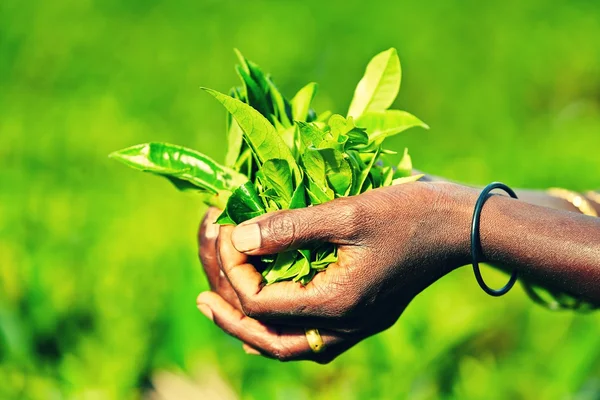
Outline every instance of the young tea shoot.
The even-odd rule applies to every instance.
[[[217,223],[236,225],[271,211],[309,207],[341,197],[357,195],[372,189],[414,181],[421,177],[412,175],[411,159],[406,149],[399,165],[389,165],[382,155],[394,153],[381,147],[385,139],[413,127],[429,128],[420,119],[404,111],[389,109],[398,94],[401,81],[401,65],[396,50],[391,48],[376,55],[370,62],[356,88],[346,116],[326,111],[317,114],[311,105],[317,90],[317,83],[309,83],[288,100],[276,87],[271,77],[237,51],[239,63],[235,68],[242,84],[231,89],[228,95],[206,88],[202,89],[225,107],[228,112],[226,132],[228,146],[224,165],[197,151],[166,143],[145,143],[114,152],[109,156],[133,168],[165,177],[181,190],[199,192],[204,202],[223,209]],[[315,274],[337,260],[336,246],[321,243],[310,248],[290,251],[261,258],[266,265],[262,273],[267,284],[285,280],[293,280],[307,284]]]

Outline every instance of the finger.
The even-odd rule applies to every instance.
[[[219,265],[219,261],[217,244],[220,228],[216,220],[222,211],[212,206],[208,210],[202,222],[198,233],[199,253],[199,257],[209,282],[210,288],[235,307],[241,310],[241,305],[235,292]]]
[[[237,251],[231,240],[231,232],[234,228],[223,226],[221,230],[218,243],[220,260],[220,265],[240,300],[244,314],[262,320],[280,320],[288,324],[303,325],[307,323],[317,323],[324,326],[334,326],[356,306],[358,300],[353,295],[352,281],[346,269],[337,264],[332,264],[325,270],[316,275],[310,283],[305,286],[298,282],[287,281],[265,286],[261,275],[252,264],[248,263],[248,256]]]
[[[246,354],[253,355],[261,355],[261,353],[257,350],[245,343],[243,343],[242,347],[244,351]]]
[[[211,289],[215,290],[218,284],[220,271],[217,255],[217,240],[219,233],[219,225],[215,223],[220,214],[220,210],[214,207],[210,207],[207,211],[200,225],[198,233],[198,255],[208,279]]]
[[[357,342],[357,340],[345,338],[339,334],[321,330],[320,334],[324,344],[324,351],[320,353],[314,353],[309,344],[303,329],[281,327],[277,328],[264,324],[245,315],[233,307],[218,295],[212,292],[205,292],[200,294],[197,300],[200,308],[208,308],[208,316],[224,331],[246,343],[246,347],[254,350],[265,356],[283,361],[300,360],[313,360],[319,362],[328,362]]]
[[[233,241],[237,250],[252,255],[273,254],[302,247],[315,242],[329,242],[337,244],[351,244],[355,236],[363,214],[359,212],[360,202],[353,198],[341,198],[317,206],[300,209],[286,210],[269,213],[243,223],[236,227],[233,232]]]

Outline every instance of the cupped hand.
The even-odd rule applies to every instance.
[[[319,362],[328,362],[358,342],[393,325],[410,302],[416,295],[451,270],[465,263],[469,254],[468,245],[470,214],[477,195],[472,190],[455,184],[417,182],[374,190],[354,197],[342,198],[314,207],[270,213],[236,226],[222,226],[216,235],[200,234],[200,251],[213,291],[201,293],[197,300],[200,309],[225,331],[241,340],[261,354],[281,360],[309,359]],[[296,282],[281,282],[265,286],[261,275],[250,261],[250,256],[272,254],[324,242],[338,245],[338,261],[319,273],[305,286]],[[319,354],[312,351],[305,336],[304,328],[318,328],[325,343],[325,350]]]
[[[216,221],[221,212],[218,208],[210,207],[207,211],[200,225],[198,233],[198,255],[209,283],[210,289],[228,302],[234,307],[240,310],[242,309],[238,297],[221,268],[218,249],[218,242],[220,227]]]

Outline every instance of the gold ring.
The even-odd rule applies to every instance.
[[[314,353],[319,353],[323,351],[325,347],[323,340],[318,330],[319,329],[305,329],[306,338],[310,347]]]

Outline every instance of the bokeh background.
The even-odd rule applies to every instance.
[[[430,124],[431,131],[413,130],[392,140],[388,147],[400,150],[408,145],[417,168],[474,185],[499,180],[515,187],[543,188],[556,185],[577,190],[600,187],[600,4],[595,0],[543,1],[370,1],[366,2],[165,0],[1,0],[0,5],[0,399],[122,399],[149,398],[338,399],[400,398],[423,399],[598,399],[600,391],[600,315],[550,312],[531,303],[520,288],[497,300],[479,290],[468,268],[452,273],[419,296],[393,328],[356,346],[331,364],[281,363],[244,354],[238,341],[224,335],[196,310],[194,297],[208,286],[197,260],[195,233],[204,208],[196,197],[176,192],[166,181],[127,169],[106,157],[112,150],[147,141],[166,141],[196,148],[220,160],[224,156],[224,109],[197,88],[202,85],[225,91],[236,84],[234,46],[271,73],[281,90],[289,96],[310,80],[321,83],[315,108],[346,112],[354,88],[371,56],[394,45],[398,49],[403,67],[403,84],[395,107],[408,110]],[[496,285],[506,278],[499,273],[484,271]]]

